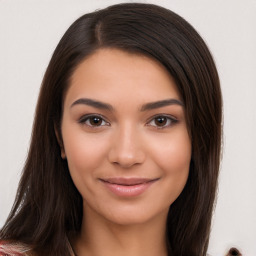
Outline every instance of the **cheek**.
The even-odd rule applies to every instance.
[[[72,179],[74,183],[81,195],[87,195],[94,198],[96,192],[92,189],[93,187],[94,181],[97,176],[97,173],[100,168],[105,160],[105,156],[107,151],[108,144],[107,141],[102,140],[93,135],[89,135],[89,136],[82,132],[77,131],[74,129],[72,133],[70,128],[69,132],[65,133],[65,129],[63,132],[63,137],[64,147],[69,169]]]
[[[75,175],[80,173],[81,175],[92,172],[92,170],[96,170],[98,166],[102,164],[102,160],[103,162],[107,151],[108,143],[104,138],[99,139],[97,134],[91,135],[87,135],[87,134],[75,129],[65,129],[69,132],[63,131],[63,139],[65,152],[71,174]]]
[[[160,143],[161,141],[154,148],[154,152],[151,154],[155,156],[154,160],[158,165],[162,172],[164,182],[162,184],[162,190],[165,191],[165,200],[171,204],[175,201],[182,191],[187,181],[189,170],[191,158],[191,145],[190,140],[187,133],[178,133],[172,138],[167,138]]]
[[[154,143],[154,149],[153,147],[154,152],[151,154],[155,156],[155,160],[162,169],[165,170],[166,174],[171,173],[175,174],[176,173],[178,174],[188,170],[189,168],[191,157],[191,143],[189,137],[186,133],[179,133],[174,136],[169,138],[163,138],[162,141],[158,141],[158,143]]]

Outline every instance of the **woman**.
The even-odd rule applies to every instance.
[[[140,254],[155,255],[187,255],[191,256],[206,255],[218,177],[221,145],[222,101],[218,76],[213,59],[205,43],[192,26],[175,13],[155,5],[130,3],[117,5],[82,16],[71,25],[57,46],[44,77],[38,101],[30,148],[14,206],[0,234],[4,254],[20,251],[24,255],[136,255]]]

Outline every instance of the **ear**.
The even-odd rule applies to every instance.
[[[62,137],[60,130],[61,129],[58,129],[56,124],[55,123],[54,128],[56,137],[61,150],[61,155],[62,159],[66,159],[66,156],[64,147]]]

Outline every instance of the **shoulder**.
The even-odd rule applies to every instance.
[[[21,243],[16,242],[12,242],[0,240],[0,256],[32,256],[31,252],[31,248]]]

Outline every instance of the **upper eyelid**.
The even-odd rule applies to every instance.
[[[170,128],[175,125],[179,122],[179,120],[171,115],[165,114],[158,114],[156,115],[147,121],[146,126],[152,127],[156,129],[161,130],[165,129]],[[160,126],[156,125],[152,125],[150,124],[153,120],[157,118],[158,117],[164,117],[168,119],[171,123],[168,125]]]
[[[110,123],[107,118],[100,114],[96,114],[90,113],[92,114],[86,114],[81,116],[78,120],[78,122],[82,122],[87,119],[91,117],[98,117],[105,121],[106,123]]]
[[[157,114],[151,117],[147,120],[147,123],[158,117],[165,117],[175,121],[179,121],[177,120],[179,119],[174,116],[169,114]]]

